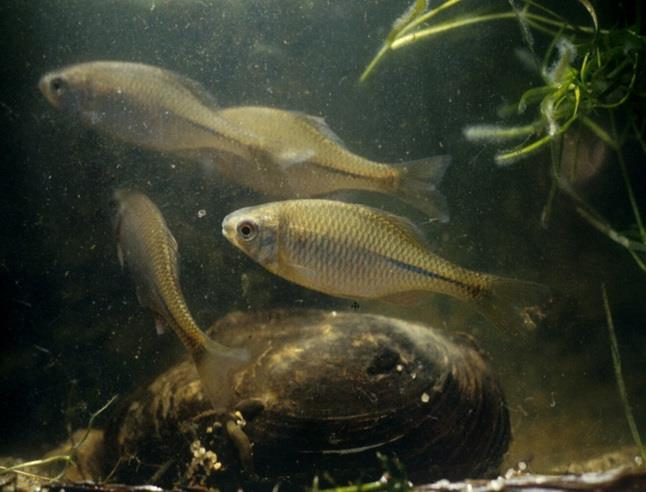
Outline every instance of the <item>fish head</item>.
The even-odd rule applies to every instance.
[[[110,73],[103,69],[103,64],[98,63],[83,63],[69,66],[48,73],[41,77],[38,85],[41,92],[52,106],[65,113],[78,117],[87,124],[96,125],[105,117],[106,109],[114,97],[114,93],[119,90],[112,87],[111,82],[106,75]]]
[[[80,111],[86,90],[84,86],[86,85],[82,72],[73,66],[50,72],[41,77],[38,85],[41,92],[52,106],[59,110],[67,112],[76,113]]]
[[[259,206],[257,207],[249,207],[238,210],[226,216],[222,223],[222,233],[227,240],[255,261],[272,272],[277,269],[278,257],[278,235],[279,217],[277,212],[270,207]]]
[[[129,203],[140,197],[144,196],[127,188],[121,188],[115,190],[110,201],[110,206],[114,214],[116,221],[120,221],[129,209]]]
[[[120,264],[123,268],[125,264],[125,252],[124,241],[126,236],[125,232],[127,216],[130,209],[129,204],[135,194],[128,189],[124,188],[115,190],[110,204],[114,213],[113,224],[116,240],[117,254]]]

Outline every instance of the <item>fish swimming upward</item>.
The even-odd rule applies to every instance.
[[[365,206],[334,201],[310,199],[278,202],[240,209],[224,217],[221,233],[234,245],[271,272],[295,283],[333,296],[356,299],[378,299],[398,303],[412,303],[431,292],[445,294],[471,303],[497,326],[508,328],[534,328],[542,312],[540,308],[549,300],[550,290],[539,284],[494,276],[462,268],[432,253],[414,225],[405,219]]]
[[[118,257],[122,265],[126,264],[134,279],[139,303],[152,310],[161,322],[171,327],[179,337],[193,358],[205,390],[217,411],[225,412],[231,400],[231,383],[227,377],[233,369],[248,362],[249,355],[246,350],[226,347],[208,338],[197,325],[189,311],[179,284],[177,243],[170,231],[162,214],[146,195],[120,188],[114,195],[117,206],[116,228]]]
[[[39,88],[53,107],[79,118],[88,126],[129,143],[154,150],[173,153],[199,161],[236,183],[275,198],[301,198],[325,195],[341,191],[360,190],[391,194],[432,217],[444,221],[449,219],[444,196],[436,189],[450,161],[449,156],[440,156],[399,164],[388,164],[371,161],[349,151],[322,119],[301,113],[263,107],[246,107],[218,108],[213,97],[199,83],[173,72],[144,64],[110,61],[97,61],[69,66],[49,73],[41,78]]]

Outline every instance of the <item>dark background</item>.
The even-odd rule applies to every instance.
[[[123,394],[144,383],[183,355],[174,334],[155,336],[152,317],[137,304],[131,279],[118,268],[109,202],[114,188],[127,185],[145,192],[161,207],[180,244],[183,287],[192,311],[203,327],[231,310],[286,306],[349,307],[348,303],[312,293],[277,279],[241,256],[220,237],[220,218],[234,209],[263,199],[229,185],[206,180],[196,164],[134,148],[95,133],[51,108],[36,88],[44,72],[71,63],[100,59],[137,61],[162,66],[201,81],[223,105],[258,104],[298,110],[325,117],[331,127],[359,154],[384,162],[414,159],[441,153],[452,153],[454,160],[442,186],[451,207],[451,221],[447,226],[429,225],[413,210],[401,209],[425,229],[437,253],[470,268],[541,282],[556,288],[573,301],[565,323],[555,328],[519,338],[498,332],[472,313],[454,315],[461,307],[440,298],[426,313],[383,308],[395,315],[419,317],[472,333],[490,354],[508,392],[516,439],[509,460],[533,458],[538,467],[555,463],[541,460],[540,452],[567,461],[631,443],[614,382],[600,292],[601,283],[606,283],[613,308],[630,396],[641,427],[646,428],[646,384],[643,369],[646,358],[646,277],[624,251],[581,221],[566,198],[557,197],[549,228],[541,228],[539,219],[549,187],[547,151],[504,170],[493,164],[494,147],[467,143],[461,135],[464,125],[498,121],[496,109],[539,80],[523,69],[513,52],[523,44],[516,22],[489,24],[448,33],[390,55],[364,86],[356,81],[408,1],[160,1],[112,0],[56,0],[33,2],[10,0],[0,5],[2,155],[0,264],[2,341],[0,348],[0,455],[36,456],[65,437],[114,394]],[[613,156],[582,192],[620,229],[630,226],[632,220],[621,178]],[[646,174],[640,149],[629,143],[625,150],[630,172],[643,211]],[[624,15],[622,3],[596,2],[607,26]],[[585,14],[575,1],[569,16],[587,23]],[[548,41],[537,36],[538,50]],[[508,2],[490,2],[504,10]]]

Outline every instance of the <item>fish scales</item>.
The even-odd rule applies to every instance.
[[[243,106],[222,109],[218,115],[265,138],[263,149],[253,156],[261,168],[282,174],[286,185],[279,188],[270,183],[266,183],[262,175],[249,174],[245,177],[247,185],[269,195],[282,198],[322,196],[345,190],[358,190],[390,194],[433,217],[445,221],[449,219],[444,197],[436,189],[450,161],[450,156],[441,156],[400,164],[383,163],[367,159],[350,151],[341,140],[327,125],[323,119],[298,112],[255,106]],[[235,174],[236,170],[232,168],[230,172]]]
[[[121,263],[126,265],[133,275],[140,303],[151,310],[174,330],[193,358],[203,386],[217,412],[231,411],[233,381],[229,378],[233,370],[249,362],[249,353],[246,349],[226,347],[207,337],[194,320],[186,304],[179,282],[178,251],[177,243],[169,229],[163,216],[154,203],[146,195],[120,188],[114,195],[118,206],[117,227],[118,252]]]
[[[399,178],[399,172],[390,165],[369,160],[349,151],[324,123],[322,119],[296,112],[257,106],[244,106],[223,109],[219,114],[228,120],[249,128],[259,134],[266,135],[267,150],[273,154],[280,154],[288,151],[294,154],[311,155],[307,160],[308,165],[317,165],[329,171],[336,171],[342,177],[347,175],[359,178],[369,178],[381,182],[380,186],[384,188],[396,188]]]
[[[485,278],[476,273],[458,267],[432,254],[415,238],[392,222],[391,216],[378,213],[371,208],[323,200],[279,201],[281,231],[280,236],[284,241],[279,250],[279,267],[289,275],[306,276],[315,272],[326,288],[345,296],[352,292],[361,297],[385,297],[404,291],[434,290],[465,298],[476,298],[486,287]]]
[[[198,83],[186,77],[158,67],[136,63],[113,61],[96,61],[68,66],[45,74],[39,82],[39,89],[54,107],[80,119],[85,124],[115,138],[152,150],[172,153],[198,161],[209,170],[217,170],[223,176],[241,185],[277,198],[312,197],[353,190],[390,194],[434,218],[443,221],[448,221],[448,207],[444,197],[437,188],[450,161],[450,156],[438,156],[400,164],[381,163],[364,158],[350,151],[322,119],[297,112],[254,106],[219,108],[210,94]]]
[[[118,190],[115,194],[119,207],[117,231],[121,257],[133,272],[137,285],[138,295],[141,303],[161,316],[164,322],[174,329],[182,341],[193,354],[205,344],[203,334],[190,313],[183,296],[179,282],[177,244],[158,208],[144,195],[126,190]]]
[[[59,109],[78,116],[84,123],[125,141],[158,151],[187,152],[216,147],[233,152],[244,153],[251,147],[259,144],[259,140],[247,130],[217,116],[214,98],[198,83],[181,75],[153,66],[136,63],[108,61],[97,61],[69,66],[49,73],[42,77],[39,87],[51,104]]]
[[[496,276],[466,269],[440,257],[431,251],[421,235],[411,223],[402,218],[369,207],[336,201],[311,199],[276,202],[242,209],[230,214],[222,221],[222,232],[229,241],[273,273],[300,285],[338,297],[361,299],[375,299],[408,304],[431,292],[444,294],[470,302],[497,325],[533,328],[536,323],[534,318],[543,316],[542,306],[550,300],[550,290],[540,284]]]

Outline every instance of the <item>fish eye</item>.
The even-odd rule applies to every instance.
[[[66,89],[67,88],[67,84],[65,80],[61,77],[54,77],[50,82],[50,87],[53,93],[57,95],[61,95]]]
[[[258,232],[258,228],[257,224],[248,220],[246,220],[239,223],[237,227],[237,232],[240,237],[245,241],[249,241],[253,240],[256,236]]]

